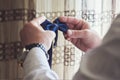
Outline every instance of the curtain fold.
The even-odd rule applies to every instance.
[[[33,19],[34,17],[45,16],[50,20],[52,21],[58,17],[61,16],[72,16],[80,19],[84,19],[90,23],[91,28],[95,30],[103,37],[104,35],[107,31],[111,22],[120,11],[119,7],[120,1],[118,0],[0,0],[0,80],[22,80],[23,78],[23,69],[20,67],[16,58],[18,54],[20,54],[23,48],[20,41],[19,32],[22,27],[23,27],[24,23],[28,21]],[[65,40],[63,34],[59,31],[57,46],[53,48],[52,67],[53,70],[57,73],[61,80],[71,80],[74,74],[77,70],[79,67],[79,65],[81,57],[84,53],[78,49],[73,45],[69,42]]]

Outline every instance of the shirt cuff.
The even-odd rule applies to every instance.
[[[33,71],[39,68],[44,68],[50,70],[49,64],[48,63],[47,58],[44,51],[40,48],[36,47],[34,48],[32,48],[29,52],[23,64],[23,66],[25,74],[26,75],[32,71]]]

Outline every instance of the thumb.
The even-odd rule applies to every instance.
[[[53,39],[54,39],[56,35],[55,32],[48,30],[46,30],[46,34],[47,34],[51,41],[53,41]]]
[[[53,40],[54,39],[56,35],[55,36],[55,32],[47,30],[44,31],[44,36],[42,37],[46,37],[45,40],[44,46],[45,46],[47,52],[49,50]]]
[[[68,30],[67,35],[69,38],[86,38],[90,33],[91,32],[87,29],[83,29],[85,30]]]

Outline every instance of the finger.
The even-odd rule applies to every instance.
[[[73,24],[76,24],[80,21],[74,17],[73,17],[61,16],[63,17],[59,17],[59,20],[62,22]]]
[[[74,17],[61,16],[60,18],[59,16],[59,20],[62,22],[66,22],[65,23],[77,25],[79,23],[84,21],[79,19],[78,19]]]
[[[46,34],[50,37],[48,38],[52,38],[49,40],[53,41],[53,39],[54,39],[56,35],[55,32],[48,30],[46,30]]]
[[[75,29],[75,26],[72,24],[68,24],[66,25],[70,28],[68,29]]]
[[[71,41],[71,37],[70,39],[67,34],[64,34],[64,38],[69,41]]]
[[[46,19],[46,17],[44,16],[40,17],[39,17],[32,20],[31,23],[35,24],[33,23],[35,23],[39,25],[45,21]]]
[[[46,18],[47,17],[44,16],[36,18],[29,22],[31,23],[31,24],[37,27],[40,27],[40,24],[44,22],[46,19]]]
[[[90,34],[89,30],[85,29],[86,30],[69,30],[68,29],[67,34],[69,38],[85,38]]]
[[[74,44],[76,44],[78,40],[79,39],[73,38],[71,38],[71,42]]]
[[[84,20],[81,20],[74,17],[70,17],[62,16],[63,17],[59,17],[59,20],[62,22],[66,22],[64,23],[75,25],[73,26],[69,26],[70,29],[74,28],[79,29],[84,28],[85,29],[89,28],[89,27],[88,23]]]
[[[47,19],[45,18],[47,17],[44,16],[36,18],[31,21],[27,23],[26,23],[24,27],[27,27],[35,29],[36,27],[36,29],[44,31],[42,27],[39,25],[42,23]]]

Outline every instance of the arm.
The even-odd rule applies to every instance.
[[[56,73],[50,69],[47,59],[45,54],[41,49],[36,47],[36,48],[31,49],[27,56],[23,65],[25,73],[25,75],[24,80],[58,80],[59,79]]]
[[[58,77],[55,72],[52,71],[49,66],[47,59],[45,55],[45,52],[39,47],[35,47],[31,49],[30,49],[29,53],[28,53],[23,65],[25,73],[25,75],[24,79],[27,80],[57,80],[58,78]],[[48,51],[51,45],[53,38],[54,40],[55,34],[55,33],[51,31],[47,31],[43,30],[41,26],[39,25],[47,19],[44,17],[39,17],[41,18],[37,18],[25,24],[25,25],[21,31],[20,34],[22,43],[24,46],[35,43],[39,43],[43,45],[45,48],[46,52]]]
[[[118,15],[118,16],[114,21],[111,26],[111,27],[106,35],[103,40],[103,42],[101,45],[101,39],[94,33],[90,29],[88,24],[86,23],[77,19],[69,17],[61,17],[60,20],[68,24],[68,25],[70,29],[65,35],[66,39],[70,40],[74,45],[83,51],[87,52],[87,54],[83,54],[85,55],[82,57],[79,70],[78,70],[73,79],[74,80],[120,80],[120,46],[120,15]],[[91,50],[92,49],[94,50]]]
[[[74,77],[74,79],[72,80],[120,80],[120,75],[119,77],[120,73],[120,35],[119,37],[120,33],[120,15],[118,15],[116,19],[113,22],[108,32],[105,37],[104,36],[103,42],[99,47],[90,52],[87,53],[89,54],[85,54],[82,58],[81,64],[80,68]]]

